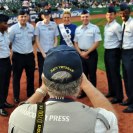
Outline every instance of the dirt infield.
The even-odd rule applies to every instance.
[[[122,113],[122,110],[126,107],[123,107],[118,104],[114,105],[113,105],[116,110],[118,114],[119,126],[120,131],[118,132],[123,133],[133,133],[133,113],[131,114],[126,114]],[[107,92],[107,86],[106,73],[104,71],[98,70],[97,71],[97,88],[104,94],[108,93]],[[25,73],[24,71],[21,79],[21,93],[20,98],[21,100],[25,100],[27,99],[26,94],[26,80]],[[8,125],[8,123],[9,117],[1,117],[0,115],[0,133],[7,133]],[[13,99],[12,86],[12,77],[11,79],[10,86],[9,90],[8,101],[12,103],[13,103]],[[35,73],[35,88],[39,87],[38,86],[38,70],[36,70]],[[90,105],[89,99],[88,98],[84,98],[78,101],[85,103],[86,105]],[[93,18],[91,19],[96,18],[101,18],[106,16],[104,15],[95,15],[91,17]],[[72,22],[75,21],[80,21],[80,18],[78,17],[73,17]],[[7,109],[10,114],[14,109]],[[54,20],[58,23],[59,23],[62,21],[58,19]],[[126,96],[125,94],[125,98],[126,100]],[[56,133],[56,131],[54,132]],[[17,108],[17,105],[16,106]]]

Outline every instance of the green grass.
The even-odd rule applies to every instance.
[[[103,38],[104,26],[106,22],[106,19],[104,18],[99,18],[97,19],[90,20],[92,21],[90,22],[99,26],[102,38],[102,42],[101,40],[99,47],[98,48],[98,67],[97,65],[98,69],[104,70],[105,72],[104,58],[104,53],[103,40],[104,36]],[[121,25],[122,22],[120,17],[117,17],[116,21],[117,19],[117,23],[118,21]],[[80,25],[82,23],[80,22],[75,22],[76,25]]]

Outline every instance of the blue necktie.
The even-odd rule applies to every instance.
[[[122,34],[121,47],[122,49],[123,41],[124,34],[125,28],[125,23],[123,26]]]

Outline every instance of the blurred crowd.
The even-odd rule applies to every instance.
[[[33,0],[35,1],[31,0],[31,1],[26,0],[22,1],[18,0],[13,1],[14,0],[10,1],[2,1],[0,4],[0,11],[3,12],[7,12],[5,13],[10,15],[15,14],[16,14],[18,9],[20,9],[22,7],[27,7],[29,8],[31,12],[40,12],[40,11],[42,8],[44,3],[47,2],[49,3],[49,7],[50,7],[52,11],[59,11],[63,9],[61,8],[70,8],[74,9],[83,8],[88,8],[89,6],[89,2],[86,0],[87,1],[83,0],[80,1],[76,0],[72,0],[68,1],[70,0],[63,1],[59,0],[49,1],[37,1]]]
[[[18,9],[20,9],[22,7],[27,7],[29,8],[31,12],[35,12],[39,13],[43,6],[44,1],[49,3],[49,8],[51,8],[51,11],[63,11],[61,10],[65,8],[78,9],[87,9],[91,7],[92,8],[98,8],[107,7],[111,5],[115,6],[119,6],[120,5],[120,1],[116,0],[108,1],[110,2],[106,1],[102,1],[92,0],[93,1],[85,0],[50,0],[52,1],[48,0],[47,1],[45,0],[22,0],[24,1],[20,0],[1,0],[0,3],[0,12],[5,12],[5,14],[12,15],[16,14]],[[127,4],[132,5],[132,0],[127,3]]]

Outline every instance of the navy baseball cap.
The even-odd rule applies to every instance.
[[[2,14],[0,14],[0,22],[8,22],[9,18],[9,16]]]
[[[42,10],[41,13],[45,15],[47,15],[51,14],[50,10]]]
[[[107,12],[110,13],[116,13],[116,10],[114,6],[109,6]]]
[[[43,72],[46,78],[51,81],[58,83],[63,83],[63,84],[71,82],[77,80],[81,77],[83,71],[82,68],[82,63],[79,55],[75,49],[66,45],[60,45],[62,46],[55,47],[49,50],[45,59],[43,68]],[[70,76],[66,78],[60,77],[55,79],[54,76],[56,74],[59,72],[63,72],[63,71],[67,72],[71,75]]]
[[[121,3],[120,6],[120,11],[123,11],[127,9],[130,10],[130,7],[125,3]]]
[[[90,14],[90,12],[88,10],[84,9],[81,14]]]

